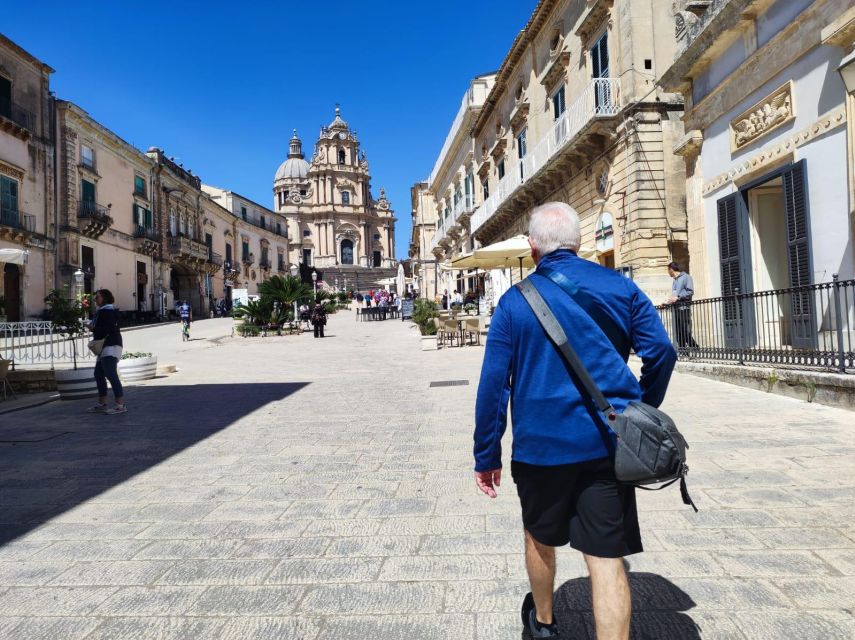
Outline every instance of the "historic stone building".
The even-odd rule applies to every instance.
[[[855,99],[841,77],[841,64],[855,43],[855,11],[850,0],[716,0],[697,2],[679,1],[675,12],[677,55],[659,81],[666,90],[680,92],[685,100],[685,136],[676,142],[675,150],[686,158],[689,247],[698,298],[757,293],[830,282],[834,273],[843,280],[855,277],[855,156]],[[798,310],[799,297],[794,295],[792,304],[786,303],[755,325],[797,347],[799,332],[816,326],[825,312],[808,304]],[[855,63],[850,56],[848,74],[853,74]],[[733,322],[753,322],[752,318],[736,318]]]
[[[527,231],[528,213],[534,205],[555,199],[567,202],[580,212],[584,245],[596,250],[597,260],[630,276],[658,303],[669,295],[671,283],[665,268],[670,259],[686,260],[685,181],[683,160],[671,151],[683,134],[681,97],[658,90],[654,79],[674,58],[673,21],[658,1],[651,0],[541,0],[506,55],[472,130],[476,187],[482,200],[468,222],[469,232],[484,245]]]
[[[0,261],[0,297],[6,301],[0,307],[0,317],[4,316],[10,321],[19,321],[41,316],[44,306],[44,299],[48,291],[54,287],[56,236],[54,185],[54,131],[49,83],[53,69],[0,34],[0,249],[12,249],[27,252],[22,264]]]
[[[360,145],[357,135],[342,118],[337,106],[335,118],[329,126],[322,127],[310,162],[305,159],[300,139],[295,132],[290,141],[288,156],[276,172],[273,186],[275,211],[288,219],[288,235],[299,262],[322,270],[326,281],[331,284],[338,277],[340,286],[348,288],[364,287],[377,279],[395,275],[395,216],[382,188],[376,201],[372,193],[368,160]]]
[[[411,238],[408,252],[412,268],[414,289],[422,296],[432,300],[436,297],[439,286],[439,274],[437,265],[438,261],[431,251],[436,231],[437,223],[435,200],[429,189],[429,181],[423,181],[415,184],[411,187]]]

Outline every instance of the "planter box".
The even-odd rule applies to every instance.
[[[62,400],[74,400],[88,398],[97,397],[97,387],[94,377],[94,368],[85,368],[74,370],[65,370],[63,369],[55,370],[54,374],[56,382],[56,386]]]
[[[157,356],[149,356],[151,357],[124,359],[119,361],[118,368],[118,372],[122,382],[130,382],[151,379],[155,377],[157,372]]]
[[[421,336],[421,351],[438,350],[437,343],[437,338],[434,334],[433,336]]]

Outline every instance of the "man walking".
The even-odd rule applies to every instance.
[[[682,349],[690,348],[697,350],[698,346],[693,337],[692,330],[691,302],[694,292],[693,280],[689,274],[682,271],[680,266],[676,261],[668,264],[668,273],[673,280],[671,297],[667,302],[673,306],[674,314],[674,325],[678,346]]]
[[[628,640],[631,608],[629,585],[622,558],[642,551],[634,488],[616,483],[611,455],[616,437],[601,419],[591,399],[574,383],[557,348],[549,339],[520,291],[515,286],[500,299],[490,326],[477,398],[474,454],[476,484],[483,493],[495,499],[502,472],[501,439],[505,430],[509,398],[512,406],[513,442],[511,472],[520,499],[525,536],[525,553],[531,591],[523,600],[522,615],[524,638],[558,638],[560,630],[553,614],[556,546],[570,545],[583,553],[591,578],[594,615],[598,640]],[[595,381],[619,412],[633,401],[643,401],[657,407],[662,401],[677,357],[653,305],[629,278],[576,256],[581,240],[579,215],[566,204],[552,202],[536,208],[531,215],[529,240],[537,269],[530,279],[572,340],[572,344]],[[637,380],[625,363],[632,348],[643,360],[641,380]]]

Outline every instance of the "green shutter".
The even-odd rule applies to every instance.
[[[81,188],[81,195],[82,201],[90,203],[94,203],[96,201],[95,192],[95,185],[88,181],[82,179]]]
[[[149,229],[153,229],[153,219],[151,210],[147,209],[144,209],[144,226]]]

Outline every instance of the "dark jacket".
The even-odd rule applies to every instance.
[[[316,304],[312,312],[311,321],[313,325],[318,324],[326,325],[327,319],[326,312],[324,306],[320,304]]]
[[[512,287],[500,300],[490,324],[477,399],[474,455],[476,471],[492,470],[501,467],[501,439],[506,427],[509,399],[511,404],[513,435],[512,459],[529,464],[547,466],[573,463],[607,457],[608,450],[594,421],[600,419],[590,400],[583,396],[573,382],[557,349],[549,340],[521,293]],[[578,257],[570,251],[560,250],[543,257],[538,269],[547,266],[563,274],[591,296],[612,318],[631,341],[632,348],[642,360],[641,379],[637,379],[595,321],[559,287],[545,276],[536,273],[530,277],[568,335],[574,348],[597,384],[616,409],[621,411],[631,402],[641,400],[656,407],[662,402],[676,359],[676,353],[652,303],[633,281],[613,271]]]
[[[123,344],[119,326],[120,317],[119,312],[110,305],[105,305],[96,312],[92,327],[92,336],[94,340],[106,339],[103,346],[122,346]]]

